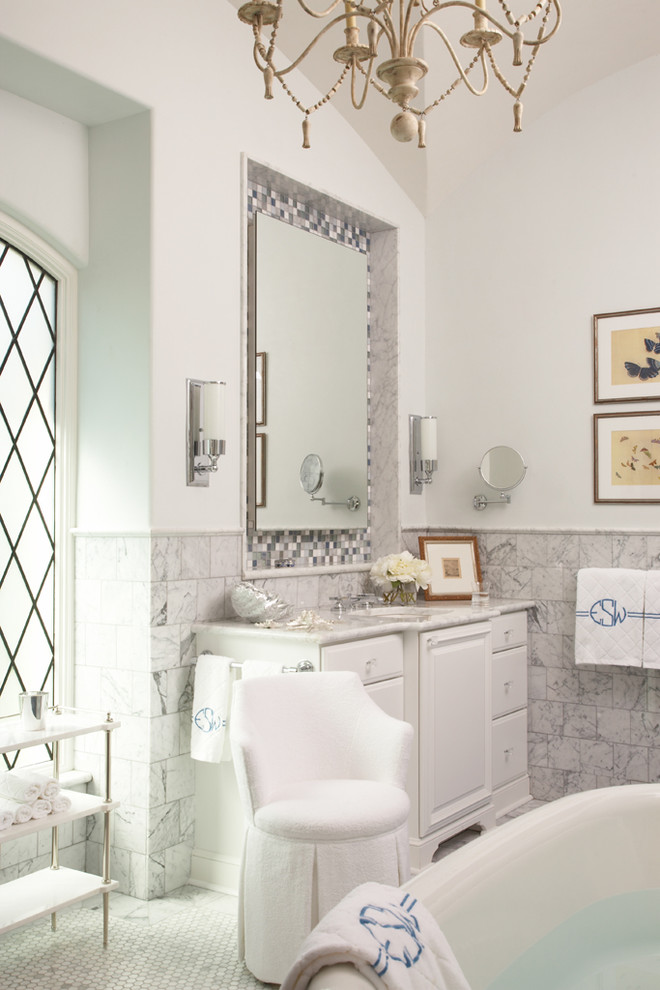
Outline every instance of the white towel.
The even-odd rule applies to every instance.
[[[14,770],[10,770],[0,774],[0,795],[13,799],[21,803],[26,803],[30,804],[42,796],[44,783],[46,778],[42,778],[42,782],[34,782],[27,779],[23,776],[21,772]]]
[[[643,667],[660,669],[660,570],[651,570],[646,572],[644,619]]]
[[[223,759],[230,759],[229,745],[225,746],[231,698],[231,658],[205,654],[197,658],[194,684],[191,737],[191,755],[193,759],[208,762],[218,762]]]
[[[599,664],[633,666],[642,666],[644,600],[646,572],[642,570],[589,568],[578,570],[576,610],[575,653],[576,664]]]
[[[274,676],[282,673],[282,662],[276,663],[271,661],[257,660],[245,660],[242,664],[241,673],[242,679],[247,679],[260,676]]]
[[[4,830],[8,828],[14,824],[14,815],[9,811],[4,810],[0,812],[0,831]]]
[[[366,883],[356,888],[325,916],[305,940],[298,957],[281,986],[281,990],[305,990],[313,976],[323,967],[339,963],[352,963],[371,984],[380,990],[469,990],[469,985],[446,939],[432,916],[419,901],[399,888],[373,883]]]
[[[60,782],[53,777],[35,771],[22,768],[16,772],[22,779],[28,783],[37,785],[40,789],[39,797],[43,797],[50,800],[58,794],[60,790]]]
[[[42,798],[38,798],[37,800],[31,803],[32,815],[32,819],[41,819],[51,814],[52,808],[51,803],[48,799]]]
[[[11,815],[12,820],[10,824],[22,824],[28,821],[32,818],[32,807],[30,804],[22,803],[10,798],[0,797],[0,814],[5,815]]]
[[[51,799],[51,809],[52,813],[61,813],[70,810],[72,801],[69,796],[60,792]]]

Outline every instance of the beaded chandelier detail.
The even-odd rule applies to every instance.
[[[370,86],[401,108],[391,122],[391,133],[399,141],[418,140],[418,147],[425,148],[426,116],[462,84],[475,96],[485,95],[489,81],[489,64],[495,77],[514,100],[514,132],[522,129],[522,95],[526,87],[539,49],[555,35],[561,20],[560,0],[540,0],[528,14],[515,17],[504,0],[497,0],[502,12],[500,21],[486,9],[486,0],[431,0],[374,0],[371,4],[357,0],[333,0],[325,10],[315,11],[303,0],[297,0],[299,7],[314,19],[329,19],[296,59],[283,68],[277,68],[274,62],[278,33],[284,17],[283,0],[250,0],[239,8],[238,17],[253,28],[254,40],[254,59],[265,80],[265,99],[272,99],[274,82],[278,82],[303,114],[303,148],[309,148],[310,115],[331,100],[345,80],[350,79],[352,106],[358,110],[364,106]],[[316,103],[306,107],[295,95],[287,83],[287,75],[299,66],[324,36],[343,30],[346,43],[334,50],[332,59],[341,66],[338,78]],[[416,45],[422,37],[422,28],[431,30],[439,39],[440,47],[458,75],[438,97],[421,109],[411,104],[419,94],[418,84],[429,71],[429,64],[415,55]],[[520,69],[520,80],[515,85],[507,80],[492,51],[506,36],[513,48],[512,65]],[[459,37],[460,46],[471,51],[464,67],[447,33],[452,21],[457,22],[466,12],[473,20],[473,25]],[[381,45],[387,49],[388,58],[374,66]],[[480,65],[480,80],[474,86],[469,76]],[[532,27],[530,38],[525,37],[522,29]],[[269,29],[270,37],[264,40],[263,29]],[[526,61],[523,57],[525,50],[530,54]]]

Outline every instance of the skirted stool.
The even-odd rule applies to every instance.
[[[413,732],[412,726],[386,714],[370,697],[355,672],[309,673],[238,680],[234,686],[230,725],[231,745],[239,792],[247,822],[240,878],[238,930],[239,952],[249,970],[262,982],[281,983],[306,937],[318,920],[359,884],[372,881],[398,886],[409,878],[408,821],[410,802],[404,788]]]

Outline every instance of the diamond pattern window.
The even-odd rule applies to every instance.
[[[19,693],[24,690],[48,690],[52,704],[54,681],[55,569],[55,423],[57,280],[35,261],[0,238],[0,717],[17,712]],[[41,746],[4,757],[8,767],[47,759]]]

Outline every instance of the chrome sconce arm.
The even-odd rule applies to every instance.
[[[210,475],[218,470],[218,458],[225,454],[224,423],[224,394],[225,382],[187,379],[187,459],[186,470],[188,486],[208,486]]]
[[[329,501],[322,497],[318,497],[314,495],[310,495],[310,501],[319,501],[324,506],[342,506],[346,507],[351,511],[355,511],[360,508],[361,502],[358,496],[351,496],[342,501]]]
[[[497,499],[489,499],[484,495],[475,495],[473,499],[473,504],[474,508],[481,511],[486,509],[487,505],[492,504],[511,504],[511,495],[502,491]]]
[[[433,475],[437,468],[437,418],[432,416],[424,417],[416,415],[409,415],[409,450],[410,494],[421,494],[424,486],[430,484],[433,480]]]

